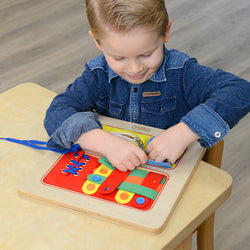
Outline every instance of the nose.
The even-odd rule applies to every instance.
[[[142,62],[141,64],[140,60],[132,60],[128,62],[127,67],[127,73],[133,75],[139,74],[142,73],[144,68]]]

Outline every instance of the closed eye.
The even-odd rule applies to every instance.
[[[141,55],[141,57],[148,57],[152,55],[152,52],[149,53]]]
[[[125,58],[123,57],[113,57],[114,60],[119,61],[123,60]]]

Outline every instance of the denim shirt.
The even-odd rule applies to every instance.
[[[65,92],[56,96],[47,111],[44,124],[50,137],[47,146],[60,150],[71,147],[81,134],[96,128],[101,128],[101,124],[98,119],[98,114],[145,125],[166,129],[182,121],[195,133],[200,137],[199,143],[204,147],[211,147],[221,140],[238,121],[250,111],[250,83],[232,74],[220,69],[216,71],[206,66],[200,65],[196,59],[176,50],[169,50],[164,47],[164,57],[161,65],[151,78],[142,84],[133,84],[128,82],[115,73],[108,65],[103,54],[87,62],[84,73],[68,86]]]

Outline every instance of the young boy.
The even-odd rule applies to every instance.
[[[82,75],[69,86],[65,92],[55,97],[47,112],[44,125],[50,137],[47,146],[59,149],[69,148],[76,142],[85,150],[89,150],[106,156],[113,165],[122,171],[132,170],[137,166],[147,163],[147,156],[144,151],[129,141],[104,131],[98,119],[97,113],[111,117],[164,129],[163,133],[153,139],[146,147],[146,151],[150,160],[161,161],[167,160],[172,163],[181,155],[189,144],[198,139],[203,147],[211,147],[221,140],[238,121],[250,111],[250,83],[232,74],[220,70],[216,71],[208,67],[200,65],[197,60],[176,50],[167,50],[163,43],[168,42],[171,24],[166,10],[164,0],[86,0],[86,6],[90,29],[89,33],[98,48],[103,54],[89,61]]]

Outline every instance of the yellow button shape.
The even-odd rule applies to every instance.
[[[129,203],[132,199],[135,193],[129,192],[130,191],[119,190],[116,195],[115,198],[115,199],[118,203],[125,204]]]
[[[91,195],[97,192],[97,191],[99,187],[101,185],[96,183],[86,180],[82,187],[83,194],[84,193]]]

